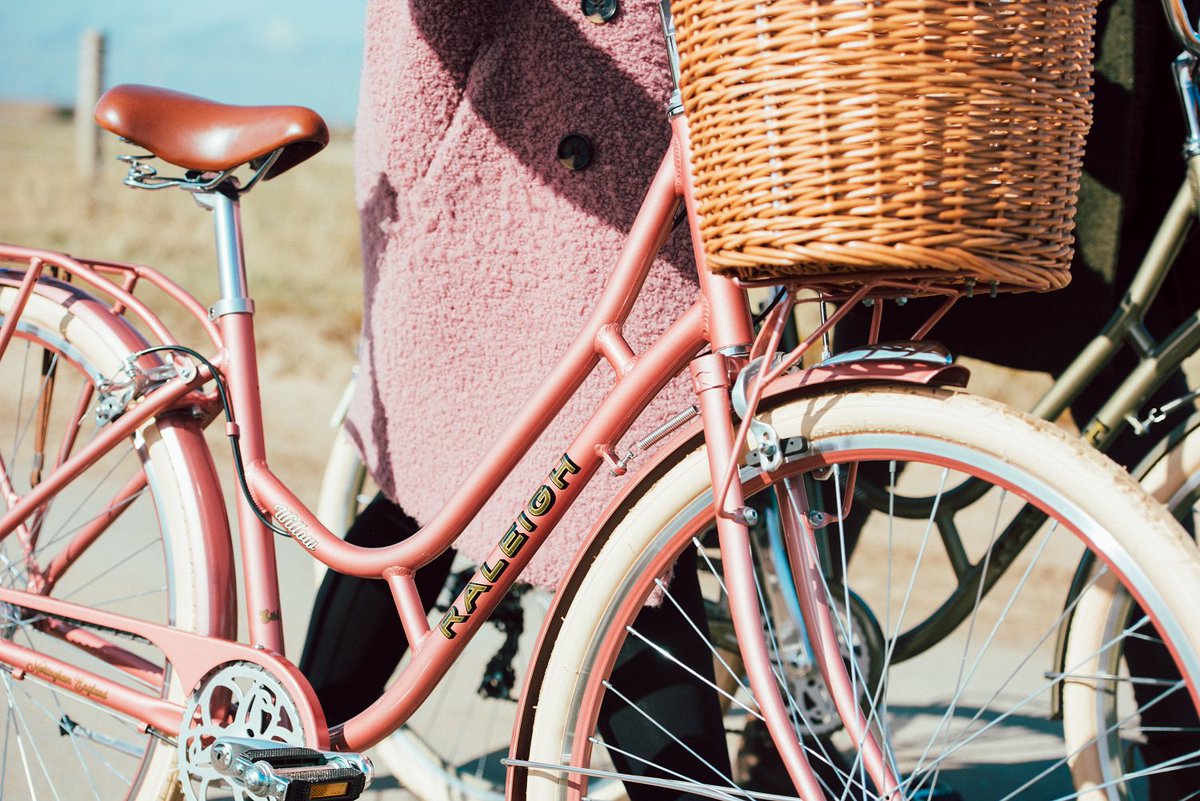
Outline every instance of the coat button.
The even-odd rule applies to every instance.
[[[618,0],[582,0],[581,6],[583,15],[590,21],[597,24],[603,24],[611,20],[616,15],[618,8]]]
[[[594,148],[591,141],[584,135],[577,133],[572,133],[563,137],[558,144],[557,151],[557,157],[560,163],[567,169],[573,171],[581,170],[588,166],[592,160]]]

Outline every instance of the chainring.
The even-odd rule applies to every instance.
[[[235,737],[277,741],[282,744],[301,746],[305,741],[299,710],[282,684],[264,668],[248,662],[231,662],[209,673],[193,693],[185,708],[177,752],[179,776],[184,796],[189,801],[207,801],[216,797],[238,801],[254,801],[244,790],[229,785],[211,763],[211,747],[218,737]]]

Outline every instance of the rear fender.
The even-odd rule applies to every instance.
[[[113,352],[135,351],[148,347],[146,338],[126,320],[113,312],[110,304],[84,291],[79,287],[50,277],[40,277],[34,289],[34,293],[66,309],[108,344]],[[0,269],[0,287],[19,288],[25,275],[22,270]]]
[[[220,480],[203,432],[203,422],[189,415],[169,414],[145,424],[157,428],[158,436],[175,439],[186,463],[175,467],[187,475],[196,493],[197,503],[191,513],[199,523],[197,534],[204,540],[189,549],[190,554],[204,553],[206,562],[202,574],[211,577],[214,587],[223,587],[222,592],[211,592],[209,608],[195,610],[199,633],[233,640],[237,632],[236,601],[231,537],[222,497]],[[112,377],[120,366],[122,355],[149,347],[147,340],[128,320],[113,311],[111,303],[88,293],[78,286],[43,276],[34,287],[32,294],[65,309],[60,326],[62,335],[78,326],[102,341],[114,356],[114,363],[99,367],[108,374],[92,377],[98,379]],[[25,272],[0,268],[0,323],[21,283]],[[216,498],[216,502],[200,503],[201,498]],[[157,353],[149,358],[160,359]]]

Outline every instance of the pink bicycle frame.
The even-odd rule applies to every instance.
[[[383,549],[351,546],[327,530],[267,465],[251,305],[246,293],[236,194],[215,192],[200,198],[215,211],[222,264],[222,299],[214,308],[215,325],[202,320],[218,351],[212,362],[224,375],[236,423],[228,428],[240,443],[247,484],[255,503],[323,563],[343,573],[387,580],[414,655],[380,700],[346,723],[327,729],[311,687],[284,658],[275,547],[276,537],[240,493],[236,499],[246,588],[249,645],[193,635],[35,595],[0,589],[0,601],[110,628],[135,632],[157,644],[172,662],[182,665],[184,686],[199,679],[206,668],[234,659],[254,660],[284,679],[306,709],[306,725],[321,746],[357,751],[375,744],[407,719],[438,682],[596,471],[614,462],[612,449],[653,397],[690,362],[715,486],[722,486],[723,511],[717,522],[736,630],[752,686],[791,775],[806,798],[823,796],[793,731],[772,671],[760,619],[740,484],[728,481],[737,442],[729,400],[730,386],[744,364],[754,337],[743,286],[706,270],[691,184],[686,119],[676,116],[670,149],[659,167],[598,305],[576,339],[504,434],[432,521],[408,540]],[[444,618],[432,629],[418,597],[413,574],[452,544],[546,426],[603,359],[617,375],[613,389],[537,488]],[[620,333],[681,201],[685,203],[699,268],[700,299],[642,354],[635,354]],[[147,395],[0,517],[0,538],[20,530],[25,519],[94,461],[160,413],[178,407],[213,403],[196,390],[212,377],[204,370],[174,378]],[[175,340],[132,292],[134,282],[146,277],[203,320],[200,304],[166,279],[147,268],[59,259],[57,263],[116,298],[110,309],[96,308],[96,315],[133,311],[166,344]],[[139,717],[163,733],[178,734],[182,709],[161,700],[135,693],[63,662],[45,668],[64,683],[95,687],[116,708]],[[0,661],[21,669],[37,654],[0,640]],[[840,658],[822,661],[831,688],[849,687]],[[877,787],[895,788],[897,781],[880,759],[867,759]],[[30,267],[19,290],[27,296],[40,274],[44,256],[29,252]],[[827,613],[815,619],[817,641],[835,642]],[[797,582],[802,596],[812,610],[823,608],[811,583]],[[870,732],[855,731],[870,753],[878,749]],[[838,699],[843,714],[857,708],[852,695]],[[206,529],[228,539],[228,528],[215,521]],[[105,271],[126,276],[122,287],[102,277]],[[12,334],[8,323],[0,331],[0,353]],[[131,351],[146,347],[131,337]],[[19,315],[21,299],[8,322]]]

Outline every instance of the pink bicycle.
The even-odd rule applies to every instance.
[[[239,222],[240,197],[318,152],[328,138],[322,120],[307,109],[232,107],[149,87],[123,86],[107,92],[96,112],[102,125],[186,172],[161,177],[144,156],[128,156],[130,186],[182,189],[212,213],[217,239],[218,298],[208,308],[151,267],[0,245],[0,386],[7,432],[1,439],[0,677],[6,697],[0,759],[0,789],[20,798],[354,798],[370,780],[370,762],[360,755],[415,713],[592,475],[629,467],[615,445],[633,429],[639,466],[559,588],[524,679],[506,767],[509,798],[586,798],[598,784],[712,798],[776,798],[736,765],[775,758],[787,778],[787,798],[1138,797],[1155,778],[1196,762],[1192,748],[1093,769],[1112,739],[1137,743],[1154,729],[1157,709],[1200,706],[1200,559],[1179,526],[1124,473],[1063,431],[955,389],[967,378],[936,346],[877,342],[804,368],[799,357],[855,308],[868,302],[876,323],[890,301],[925,293],[947,298],[917,341],[953,301],[976,292],[977,278],[933,267],[775,277],[784,288],[755,331],[742,279],[711,271],[693,165],[692,108],[671,107],[673,137],[603,295],[572,346],[441,513],[414,537],[390,548],[359,549],[332,535],[268,467],[256,371],[253,316]],[[387,582],[414,652],[379,701],[349,721],[327,721],[305,678],[284,654],[275,546],[281,536],[336,570]],[[711,659],[688,663],[719,697],[723,722],[707,736],[729,740],[729,764],[696,763],[691,775],[655,770],[654,757],[598,734],[602,709],[629,707],[609,678],[626,642],[644,638],[634,622],[647,603],[672,609],[678,566],[694,564],[710,619],[679,615]],[[413,574],[448,547],[566,399],[602,363],[613,368],[613,390],[559,458],[446,613],[427,620]],[[1049,672],[1056,639],[1077,605],[1101,602],[1121,588],[1148,614],[1135,635],[1165,647],[1178,674],[1145,679],[1162,691],[1117,719],[1077,706],[1058,716],[1064,689],[1101,680],[1085,655]],[[645,351],[635,354],[619,333],[656,251],[682,205],[697,248],[699,298]],[[899,634],[930,610],[923,588],[992,554],[991,543],[1013,525],[1029,532],[1015,569],[969,598],[960,620],[920,653],[897,654]],[[245,577],[244,640],[239,640],[234,551],[225,500],[203,430],[221,418],[232,447],[240,558]],[[638,431],[637,415],[667,382],[687,369],[696,403],[653,431]],[[789,353],[778,348],[783,329],[801,290],[814,290],[837,307]],[[135,291],[147,284],[198,319],[210,342],[181,344]],[[943,560],[928,545],[946,524],[939,508],[970,495],[970,514],[953,523],[966,549]],[[1065,587],[1084,552],[1097,567],[1064,608]],[[685,78],[693,71],[692,11],[679,7]],[[1014,275],[990,282],[998,289],[1043,286]],[[650,722],[677,743],[670,713]],[[852,559],[844,540],[850,526],[861,533]]]

